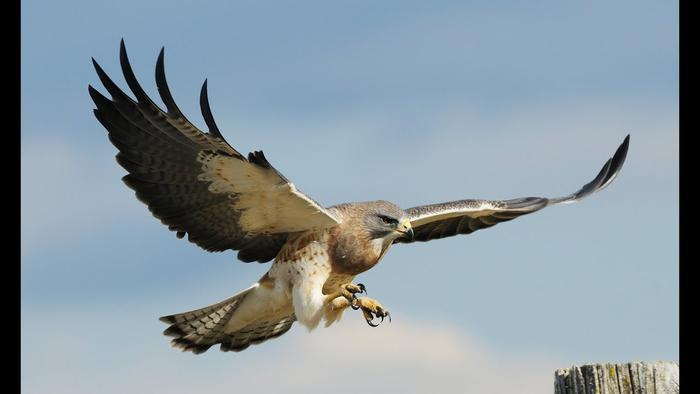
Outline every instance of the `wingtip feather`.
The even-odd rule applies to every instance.
[[[107,90],[113,99],[127,100],[131,100],[112,80],[107,74],[104,70],[94,58],[92,58],[92,62],[99,79],[103,85]]]
[[[225,140],[218,127],[214,119],[209,102],[208,95],[208,79],[205,79],[200,92],[200,106],[202,114],[209,130],[209,133],[219,138],[224,141]]]
[[[623,141],[616,151],[613,156],[610,160],[611,163],[608,176],[599,188],[601,190],[606,187],[617,177],[621,170],[625,162],[629,147],[630,135],[629,133]]]
[[[162,47],[159,53],[156,64],[155,76],[157,88],[161,98],[164,103],[169,114],[172,116],[185,118],[184,114],[180,110],[175,101],[169,88],[165,72],[164,59],[164,47]]]
[[[162,323],[172,324],[175,322],[174,319],[172,315],[167,315],[169,316],[163,316],[159,317],[159,321],[164,322]]]
[[[576,192],[568,196],[549,200],[551,204],[563,204],[575,202],[601,190],[607,187],[619,174],[624,164],[628,152],[630,137],[629,133],[624,139],[620,146],[616,150],[612,157],[607,160],[595,178]]]
[[[148,96],[138,81],[129,60],[123,39],[120,44],[120,63],[123,75],[129,87],[136,97],[139,102],[152,104],[154,107],[158,108]]]

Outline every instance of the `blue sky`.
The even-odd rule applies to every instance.
[[[24,0],[22,10],[22,387],[28,393],[144,392],[228,388],[221,375],[243,392],[264,383],[268,389],[304,392],[320,384],[343,381],[337,392],[351,391],[371,380],[375,389],[481,391],[498,368],[514,377],[498,384],[498,393],[551,390],[553,369],[586,362],[678,360],[678,3],[645,1],[593,2],[311,2],[76,1],[52,2]],[[366,326],[358,314],[347,313],[340,325],[308,333],[298,326],[280,338],[237,354],[211,350],[198,358],[171,349],[156,317],[208,305],[240,290],[259,278],[268,266],[238,263],[233,252],[210,254],[168,232],[119,180],[125,173],[114,161],[116,151],[93,116],[87,85],[103,90],[89,60],[93,56],[122,87],[117,45],[123,36],[140,83],[155,98],[154,70],[157,53],[165,45],[169,85],[181,109],[195,124],[205,126],[197,106],[200,84],[208,77],[211,106],[223,134],[240,152],[263,149],[270,161],[302,190],[324,205],[386,198],[404,207],[465,198],[557,197],[573,191],[592,178],[628,132],[632,135],[627,162],[615,184],[578,204],[554,207],[471,235],[395,247],[378,266],[358,278],[392,312],[393,322],[374,330]],[[362,379],[345,376],[345,368],[363,369]]]

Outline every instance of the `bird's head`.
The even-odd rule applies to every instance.
[[[402,238],[412,239],[414,234],[410,221],[406,212],[396,205],[386,201],[375,201],[367,203],[365,213],[363,218],[365,226],[369,231],[373,239],[384,239],[388,241],[392,241],[397,238],[404,237]]]

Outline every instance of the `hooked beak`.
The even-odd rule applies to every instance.
[[[400,232],[402,233],[401,237],[407,239],[411,242],[414,238],[414,232],[412,227],[411,226],[410,221],[406,220],[407,221],[402,222],[400,226],[401,228]]]

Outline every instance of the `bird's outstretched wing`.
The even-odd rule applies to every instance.
[[[98,108],[93,111],[96,117],[108,131],[111,142],[118,148],[117,162],[130,173],[122,179],[149,208],[152,213],[180,237],[187,235],[190,241],[209,251],[237,250],[239,260],[265,262],[274,258],[290,233],[316,228],[330,227],[339,223],[333,214],[301,192],[270,164],[261,151],[253,152],[246,158],[226,142],[215,123],[209,107],[206,81],[201,90],[200,106],[210,132],[204,133],[186,119],[175,103],[166,83],[162,49],[156,65],[156,81],[159,93],[168,111],[163,111],[149,98],[137,81],[128,60],[123,40],[120,47],[120,61],[124,77],[137,100],[131,99],[112,81],[93,58],[93,63],[101,81],[111,96],[110,100],[89,85],[89,93]]]
[[[530,197],[500,201],[482,200],[463,200],[415,207],[407,209],[415,235],[412,241],[404,238],[396,239],[396,243],[403,243],[433,240],[453,236],[459,234],[468,234],[539,210],[549,205],[575,202],[606,187],[615,179],[622,167],[626,157],[629,141],[629,134],[612,157],[608,160],[595,178],[576,192],[564,197],[556,198]]]

